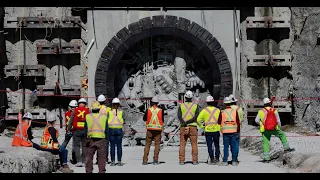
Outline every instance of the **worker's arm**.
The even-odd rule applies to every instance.
[[[73,110],[70,117],[68,124],[68,132],[71,132],[71,130],[74,118],[75,110]]]
[[[31,141],[33,139],[32,128],[30,125],[29,128],[27,130],[28,139]]]
[[[105,128],[106,126],[105,131],[106,139],[107,139],[109,134],[109,130],[108,121],[107,122],[108,118],[107,117]]]
[[[143,119],[143,121],[147,122],[145,121],[147,121],[147,117],[148,109],[147,109],[144,114]]]
[[[237,133],[241,132],[240,131],[240,125],[241,125],[239,116],[237,110],[236,112],[236,117],[237,129]]]
[[[56,135],[56,129],[53,127],[49,127],[48,130],[54,143],[57,143],[58,141]]]
[[[180,106],[178,108],[178,118],[180,122],[180,123],[185,124],[185,122],[182,117],[182,114]]]
[[[165,122],[164,116],[165,112],[164,114],[164,108],[160,108],[162,109],[162,117],[163,125]]]
[[[199,110],[200,108],[197,104],[197,106],[194,117],[190,120],[189,120],[185,123],[189,124],[197,121],[197,118],[199,114]]]
[[[260,124],[260,115],[259,117],[260,110],[259,110],[255,119],[256,124]]]
[[[84,134],[86,138],[87,136],[88,130],[87,123],[85,120],[84,129]]]
[[[204,114],[204,111],[201,111],[197,117],[197,121],[196,121],[199,126],[199,127],[203,129],[204,128],[203,123],[204,116],[203,118]]]
[[[219,116],[218,120],[218,124],[221,125],[222,119],[222,113],[221,110]]]
[[[281,123],[279,114],[277,110],[275,110],[275,114],[279,128],[281,127]]]
[[[123,117],[125,117],[125,113],[122,109],[122,112],[123,124],[126,124],[126,119]]]
[[[242,123],[244,117],[242,116],[244,116],[243,111],[243,110],[239,105],[238,115],[239,113],[240,122]]]

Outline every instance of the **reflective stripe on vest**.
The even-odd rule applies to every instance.
[[[182,118],[183,118],[184,121],[186,121],[190,119],[186,119],[189,114],[191,116],[190,120],[191,119],[194,117],[194,113],[192,112],[192,108],[194,104],[195,103],[191,103],[189,106],[185,103],[182,103],[184,104],[180,104],[186,109],[186,111]]]
[[[152,117],[148,116],[146,127],[147,127],[147,130],[158,130],[162,131],[163,129],[162,120],[161,122],[158,115],[161,110],[161,109],[157,107],[157,108],[153,109],[155,108],[148,108],[148,111],[151,112],[151,116]],[[162,116],[159,117],[162,118]]]
[[[205,108],[205,109],[210,115],[207,122],[205,122],[206,127],[207,125],[216,124],[218,123],[218,121],[214,115],[215,113],[215,112],[219,109],[215,108],[212,113],[208,108]]]
[[[231,108],[229,108],[222,111],[221,133],[236,133],[238,128],[236,120],[236,115],[233,113],[236,113],[236,110]],[[235,115],[234,117],[232,116]]]
[[[108,119],[108,124],[110,128],[122,128],[123,124],[123,120],[121,123],[121,121],[117,115],[121,113],[120,112],[122,111],[118,111],[118,114],[116,114],[116,112],[115,111],[117,110],[111,110],[111,111],[108,112],[111,113],[113,116],[110,122]]]
[[[29,125],[27,124],[20,124],[19,127],[19,134],[15,134],[15,136],[20,137],[22,139],[27,141],[28,139],[27,138],[23,136],[22,129],[22,127],[25,125]]]

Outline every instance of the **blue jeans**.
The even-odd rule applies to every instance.
[[[59,154],[60,160],[61,165],[67,165],[68,150],[65,148],[60,148],[60,150],[46,149],[39,147],[41,146],[35,143],[33,143],[33,148],[34,148],[41,151],[46,151],[51,153],[55,155]]]
[[[205,136],[208,150],[209,155],[211,160],[213,160],[214,158],[218,160],[219,160],[220,152],[219,140],[220,136],[220,132],[219,131],[217,132],[205,132]],[[214,156],[213,152],[213,148],[212,144],[214,143],[215,151],[215,156]]]
[[[121,161],[122,157],[122,144],[123,130],[121,129],[111,129],[110,127],[109,132],[109,138],[108,138],[110,142],[111,148],[110,147],[111,161],[114,162],[115,160],[115,148],[117,145],[117,157],[118,161]]]
[[[239,144],[239,142],[240,138],[239,133],[227,133],[223,134],[224,154],[223,161],[223,162],[227,162],[228,161],[229,151],[229,146],[231,146],[232,160],[232,162],[238,162]]]

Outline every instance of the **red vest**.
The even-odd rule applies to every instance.
[[[67,132],[68,130],[67,131],[68,128],[68,123],[70,119],[72,112],[73,111],[68,111],[66,112],[65,113],[65,127]]]
[[[73,126],[73,130],[84,130],[84,124],[86,120],[86,115],[89,114],[89,108],[85,107],[77,107],[76,109],[75,107],[74,113]]]

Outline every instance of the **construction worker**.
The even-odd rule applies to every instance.
[[[86,169],[86,173],[92,173],[93,169],[93,158],[96,151],[97,153],[97,159],[98,163],[99,173],[105,173],[106,171],[106,140],[108,132],[108,126],[107,119],[106,115],[99,113],[99,110],[100,112],[102,106],[100,105],[98,101],[96,101],[92,103],[91,108],[92,113],[86,115],[86,119],[84,127],[85,134],[87,138],[87,142],[86,145],[87,149],[85,169]]]
[[[33,138],[31,128],[32,114],[28,112],[21,117],[21,113],[19,113],[19,123],[17,126],[12,143],[12,146],[28,147],[32,147],[33,146],[31,141]]]
[[[147,109],[144,115],[143,119],[146,123],[147,132],[146,133],[146,142],[144,150],[143,161],[142,165],[147,165],[149,152],[150,151],[150,147],[152,143],[152,140],[154,140],[155,147],[154,152],[153,162],[154,166],[159,164],[158,158],[159,159],[160,146],[161,140],[161,134],[163,130],[164,117],[164,113],[162,109],[158,107],[159,100],[157,96],[154,96],[151,101],[151,107]]]
[[[269,98],[264,98],[263,100],[264,104],[264,108],[258,111],[258,113],[255,119],[255,122],[260,125],[260,131],[262,134],[263,154],[263,162],[267,162],[271,161],[269,154],[270,148],[270,143],[271,135],[273,135],[277,137],[281,140],[284,150],[284,152],[290,152],[296,150],[294,149],[289,147],[289,146],[285,133],[280,129],[281,125],[280,117],[279,116],[278,111],[274,108],[271,107],[271,102]]]
[[[103,114],[107,115],[108,113],[111,109],[110,107],[107,107],[105,101],[106,101],[106,97],[102,94],[100,94],[97,99],[97,100],[100,104],[101,105],[100,112],[102,114]],[[106,153],[107,161],[108,163],[109,149],[109,141],[107,136],[106,151],[107,151]]]
[[[120,101],[117,97],[112,100],[112,109],[108,112],[107,116],[109,131],[109,136],[108,138],[110,142],[111,146],[110,150],[111,158],[111,166],[115,166],[116,165],[115,160],[115,149],[117,146],[117,152],[118,166],[122,166],[123,165],[121,161],[122,157],[122,144],[123,132],[124,116],[123,112],[120,108]]]
[[[192,148],[192,159],[193,165],[198,165],[198,149],[197,142],[198,134],[197,123],[196,121],[199,114],[199,109],[198,105],[192,102],[193,94],[190,90],[185,93],[185,102],[181,104],[180,105],[178,109],[178,118],[181,124],[180,125],[180,138],[179,159],[179,164],[184,166],[185,162],[185,148],[188,138],[190,139]]]
[[[232,159],[232,164],[233,166],[237,166],[239,164],[238,159],[239,148],[239,144],[240,134],[239,136],[240,130],[240,121],[238,113],[235,109],[231,108],[231,104],[232,102],[229,97],[225,97],[224,99],[224,103],[226,107],[226,109],[222,110],[219,117],[218,122],[218,123],[221,127],[221,133],[223,134],[223,138],[224,152],[223,161],[220,165],[224,166],[228,166],[229,149],[229,145],[231,147]]]
[[[214,107],[214,98],[211,96],[207,96],[206,100],[207,104],[207,107],[202,110],[197,118],[197,122],[200,127],[200,128],[204,129],[207,146],[210,159],[211,160],[207,163],[211,165],[219,163],[220,149],[219,141],[220,137],[220,125],[218,124],[218,120],[220,113],[220,109],[216,107]],[[214,143],[215,148],[215,152],[213,155],[213,149],[212,145]]]
[[[38,150],[50,152],[55,155],[59,154],[60,158],[61,167],[59,170],[64,173],[73,173],[73,170],[70,169],[67,163],[68,154],[68,150],[65,148],[60,148],[59,144],[58,139],[59,134],[57,129],[54,127],[57,118],[55,114],[51,113],[53,114],[49,114],[47,121],[47,124],[40,142],[40,145],[33,143],[33,147]]]
[[[72,135],[73,139],[73,143],[74,149],[76,156],[77,162],[76,167],[83,167],[85,162],[86,146],[86,137],[84,133],[84,126],[86,115],[89,114],[90,110],[86,106],[87,102],[84,98],[80,98],[78,102],[78,107],[75,108],[71,115],[69,124],[68,125],[68,131],[69,135]],[[82,151],[80,154],[80,144],[82,147]]]
[[[242,126],[243,118],[243,114],[244,116],[243,109],[239,106],[237,105],[237,101],[238,101],[234,96],[233,94],[230,94],[229,97],[232,103],[231,104],[231,108],[236,109],[238,113],[240,119],[240,123]]]
[[[68,107],[68,111],[65,114],[65,124],[66,124],[65,126],[66,130],[65,139],[61,146],[65,148],[69,142],[72,137],[68,131],[68,124],[73,110],[78,106],[78,102],[76,100],[72,100],[72,102],[71,100]],[[76,161],[76,158],[74,150],[74,146],[73,144],[72,151],[72,163],[74,164],[78,163]]]

